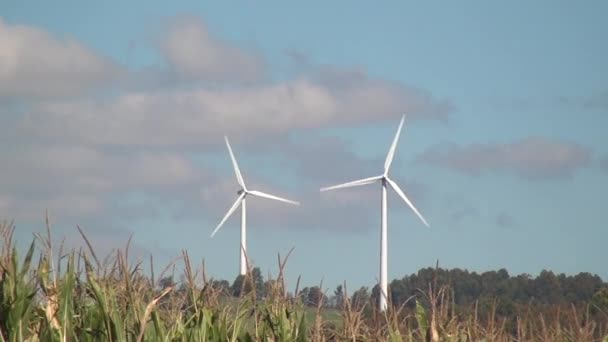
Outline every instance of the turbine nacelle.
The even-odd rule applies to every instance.
[[[236,178],[238,184],[242,187],[237,192],[238,197],[219,224],[212,233],[211,236],[212,238],[218,230],[221,228],[226,221],[242,203],[246,196],[251,195],[257,197],[261,197],[295,205],[299,205],[299,202],[287,199],[266,193],[260,191],[252,190],[248,190],[246,186],[235,157],[227,137],[225,137],[225,141],[228,149],[235,173]]]
[[[405,114],[401,119],[397,132],[390,147],[385,161],[383,174],[376,176],[353,181],[336,185],[323,188],[320,189],[321,192],[343,188],[346,188],[371,184],[380,181],[383,186],[390,186],[412,210],[421,221],[429,228],[429,225],[425,218],[418,211],[413,204],[401,189],[393,180],[389,178],[388,173],[393,160],[405,117]]]
[[[390,186],[397,194],[410,208],[415,214],[424,224],[425,226],[430,227],[428,223],[398,185],[398,184],[388,177],[389,176],[381,175],[379,176],[371,177],[328,187],[320,189],[321,193],[322,192],[344,188],[360,186],[375,183],[379,181],[384,188]]]

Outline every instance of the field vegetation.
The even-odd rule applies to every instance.
[[[605,283],[593,281],[594,277],[582,277],[589,287],[579,296],[576,282],[571,296],[563,300],[565,291],[549,294],[558,297],[548,300],[535,300],[525,294],[526,286],[518,287],[524,294],[504,293],[514,289],[508,277],[497,272],[502,288],[484,291],[482,280],[479,286],[472,283],[465,286],[469,273],[429,269],[393,282],[391,288],[391,304],[387,312],[376,311],[377,290],[362,288],[349,294],[346,284],[339,285],[330,295],[322,286],[286,289],[283,276],[288,256],[278,259],[278,276],[264,280],[259,269],[252,269],[247,277],[239,277],[232,283],[206,278],[203,266],[194,267],[186,251],[176,263],[155,271],[153,259],[146,262],[150,268],[143,269],[143,263],[130,263],[129,246],[105,257],[98,256],[86,236],[79,230],[88,249],[64,251],[60,246],[53,246],[48,222],[46,233],[35,238],[26,250],[18,251],[13,242],[14,227],[11,222],[0,223],[0,341],[327,341],[608,341],[608,291]],[[176,283],[175,269],[184,269]],[[463,277],[455,283],[454,274],[459,274]],[[506,305],[505,298],[518,298]],[[533,288],[544,284],[531,282]],[[555,291],[551,287],[537,291]]]

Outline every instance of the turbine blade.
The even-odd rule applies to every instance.
[[[353,181],[341,184],[323,188],[320,189],[321,192],[338,189],[364,185],[373,183],[377,181],[378,180],[382,179],[382,176],[373,176],[375,177],[371,177],[363,179]]]
[[[252,190],[254,191],[249,191],[249,194],[257,196],[275,200],[295,205],[299,205],[300,204],[299,202],[283,198],[273,195],[258,191]]]
[[[237,162],[230,145],[227,136],[225,136],[225,141],[230,155],[237,180],[238,184],[245,188],[244,181],[242,176]]]
[[[405,117],[405,115],[403,115],[399,124],[398,129],[388,153],[386,158],[384,167],[385,175],[388,174],[389,169],[393,160],[396,148],[400,135],[404,121]]]
[[[235,202],[226,214],[219,224],[212,233],[211,236],[212,237],[216,234],[229,217],[231,216],[241,203],[246,194],[244,191],[237,199]]]
[[[391,186],[397,193],[406,203],[414,212],[427,227],[430,227],[426,220],[425,219],[419,212],[413,204],[407,197],[397,184],[395,182],[388,178],[386,178],[387,181]]]

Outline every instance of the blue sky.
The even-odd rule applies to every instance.
[[[20,242],[43,230],[45,208],[49,210],[58,240],[63,235],[71,247],[81,244],[74,228],[79,223],[102,252],[123,246],[132,233],[135,253],[143,258],[152,253],[160,265],[188,249],[192,260],[204,260],[210,276],[232,280],[238,271],[238,214],[211,240],[209,235],[236,197],[237,187],[222,136],[228,134],[248,185],[303,202],[298,209],[263,200],[248,201],[249,252],[254,264],[275,275],[277,253],[284,255],[294,246],[286,274],[292,283],[301,274],[306,285],[323,281],[328,288],[344,281],[354,287],[375,284],[378,274],[380,186],[365,187],[320,195],[319,187],[378,174],[402,113],[408,114],[391,173],[432,225],[427,230],[394,194],[389,196],[389,278],[399,277],[435,263],[477,271],[506,267],[511,273],[536,273],[545,268],[567,273],[586,271],[608,278],[601,256],[608,233],[603,214],[608,175],[608,88],[607,3],[599,1],[580,3],[552,1],[473,2],[387,2],[381,6],[359,2],[306,3],[264,2],[104,2],[90,3],[62,1],[49,5],[11,0],[0,3],[0,157],[4,164],[0,188],[0,218],[15,219]]]

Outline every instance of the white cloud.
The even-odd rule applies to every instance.
[[[452,144],[439,145],[431,148],[418,157],[419,162],[443,166],[466,174],[477,175],[485,171],[508,171],[529,179],[539,179],[571,177],[575,171],[590,164],[592,159],[592,154],[588,149],[576,143],[539,137],[532,137],[505,144],[474,144],[463,146]]]
[[[143,146],[167,146],[216,144],[225,133],[246,140],[273,135],[283,135],[294,129],[315,128],[336,124],[356,124],[396,117],[404,112],[411,113],[413,117],[437,119],[443,118],[449,109],[448,105],[437,101],[423,92],[388,82],[372,79],[364,75],[359,75],[354,79],[329,82],[305,77],[279,84],[218,90],[205,88],[185,90],[128,93],[106,101],[83,100],[46,103],[32,109],[19,124],[24,134],[56,140],[64,140],[97,144]]]
[[[21,185],[27,185],[31,187],[42,188],[50,179],[49,186],[55,187],[72,185],[81,188],[86,187],[86,191],[104,191],[116,189],[124,189],[124,185],[147,186],[163,186],[169,184],[180,184],[189,182],[197,178],[196,173],[191,161],[183,156],[169,152],[148,152],[144,151],[111,153],[92,147],[61,145],[42,146],[38,145],[0,148],[3,153],[6,163],[3,169],[4,176],[0,181],[4,188]],[[63,179],[67,184],[58,184],[52,180]]]
[[[32,193],[26,194],[0,193],[0,218],[5,219],[14,219],[18,222],[42,222],[46,211],[56,214],[60,217],[65,218],[72,219],[76,218],[81,219],[100,216],[103,214],[105,197],[91,194],[81,194],[74,192],[72,193],[55,193],[48,195]]]
[[[126,221],[154,215],[159,209],[177,218],[197,219],[220,218],[231,203],[236,187],[232,177],[218,177],[210,166],[196,167],[188,152],[209,152],[209,147],[221,146],[222,136],[227,134],[236,145],[267,140],[287,142],[286,136],[293,131],[374,122],[396,118],[405,112],[418,119],[443,120],[451,109],[449,104],[435,99],[427,92],[395,82],[372,77],[363,70],[328,66],[311,66],[295,78],[273,82],[264,79],[265,63],[257,56],[211,35],[202,22],[190,18],[178,18],[162,38],[159,51],[167,63],[133,72],[122,70],[77,42],[56,38],[40,29],[0,24],[0,43],[11,48],[0,53],[0,79],[14,85],[0,89],[0,96],[15,98],[20,105],[7,109],[10,118],[0,126],[0,157],[3,162],[3,176],[0,180],[0,215],[39,221],[47,208],[54,216],[74,222],[93,222],[102,217],[118,218]],[[262,190],[301,200],[309,205],[298,210],[262,200],[252,204],[258,214],[269,218],[268,225],[317,225],[318,217],[324,216],[323,228],[337,226],[360,230],[370,217],[365,209],[367,198],[347,192],[321,197],[316,190],[301,195],[291,190],[318,183],[321,172],[302,163],[321,165],[337,170],[327,176],[337,178],[338,171],[358,168],[362,171],[368,163],[345,151],[338,145],[291,146],[300,163],[289,161],[298,174],[298,184],[284,191],[274,184],[262,182]],[[112,92],[81,93],[108,80],[106,76],[121,72],[131,78],[127,89],[115,87]],[[142,84],[158,77],[163,86]],[[313,158],[319,148],[329,148],[325,153]],[[217,82],[226,82],[228,86],[217,87]],[[134,204],[123,199],[134,198]]]
[[[179,17],[174,20],[162,40],[160,46],[161,52],[167,62],[181,79],[197,79],[212,82],[228,82],[241,81],[245,82],[258,80],[262,77],[264,70],[264,64],[261,58],[213,37],[202,20],[192,17]]]
[[[608,173],[608,157],[604,157],[600,162],[600,168],[606,172]]]
[[[82,44],[72,39],[60,39],[38,28],[20,25],[11,25],[0,19],[0,98],[16,97],[29,99],[42,97],[67,96],[78,94],[109,81],[118,75],[119,69],[113,62],[98,55]]]
[[[112,203],[119,197],[130,192],[146,193],[151,196],[183,187],[199,185],[205,175],[201,170],[197,170],[190,160],[179,154],[167,152],[108,152],[91,147],[55,145],[50,147],[34,145],[0,149],[0,154],[3,158],[3,176],[0,180],[0,204],[1,214],[23,219],[39,219],[47,208],[60,218],[88,218],[98,215],[102,215],[114,207]]]

